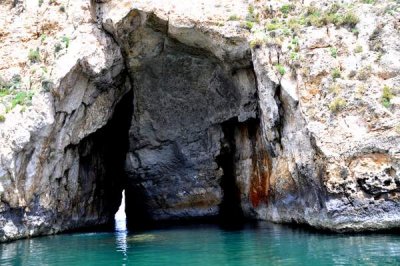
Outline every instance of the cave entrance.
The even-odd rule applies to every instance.
[[[85,225],[89,227],[104,227],[108,230],[115,229],[118,225],[118,230],[122,229],[124,222],[122,218],[124,213],[125,198],[123,192],[126,186],[127,180],[126,174],[124,169],[126,156],[129,146],[129,130],[131,123],[133,108],[133,92],[131,91],[124,95],[116,105],[113,114],[111,118],[105,126],[82,140],[78,147],[80,159],[79,166],[79,180],[81,193],[82,197],[76,200],[80,201],[78,212],[80,216],[90,220]],[[118,219],[114,219],[116,214],[118,214]],[[121,210],[124,212],[117,212]]]
[[[112,117],[105,127],[88,137],[82,144],[80,148],[81,161],[80,165],[82,188],[86,197],[83,201],[87,202],[91,209],[82,215],[94,213],[92,221],[97,219],[98,223],[103,225],[107,223],[109,229],[113,228],[117,231],[140,230],[151,228],[159,224],[152,216],[152,207],[149,198],[155,195],[147,194],[146,188],[142,181],[144,176],[137,179],[129,178],[129,171],[125,168],[132,137],[131,126],[133,114],[133,92],[131,89],[119,102],[116,106]],[[237,163],[241,154],[241,143],[239,138],[243,132],[248,132],[248,136],[253,138],[255,134],[255,129],[259,121],[255,119],[239,122],[237,116],[221,124],[222,136],[220,153],[216,159],[217,164],[224,171],[219,184],[223,193],[222,201],[219,206],[219,212],[218,219],[225,228],[234,228],[243,225],[246,220],[242,207],[242,195],[238,186]],[[212,221],[215,221],[217,213],[213,212]]]
[[[240,189],[243,185],[243,169],[250,167],[250,171],[257,173],[258,169],[254,169],[257,165],[258,152],[255,148],[257,145],[257,135],[260,121],[256,118],[251,118],[243,122],[239,122],[237,117],[229,120],[221,124],[222,130],[224,135],[221,141],[221,150],[219,155],[216,160],[219,166],[223,171],[223,175],[221,178],[220,184],[223,195],[222,201],[219,207],[219,217],[223,227],[230,229],[241,229],[245,223],[253,220],[253,214],[245,213],[248,197],[247,192]],[[245,160],[252,160],[251,167]],[[260,189],[265,194],[265,187],[261,186]]]
[[[235,131],[237,130],[239,123],[237,117],[224,122],[222,125],[221,124],[224,136],[221,142],[221,151],[217,159],[217,164],[223,169],[223,175],[221,179],[220,185],[223,192],[223,196],[219,211],[220,221],[223,226],[235,227],[244,223],[244,216],[241,204],[240,191],[236,183],[235,158],[236,150]]]

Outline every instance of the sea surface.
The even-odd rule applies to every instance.
[[[293,265],[400,265],[400,234],[393,233],[379,234],[330,234],[312,231],[307,229],[262,222],[244,225],[239,228],[229,229],[217,225],[203,224],[170,227],[142,232],[127,232],[126,225],[125,207],[123,202],[115,217],[115,231],[109,232],[78,233],[41,237],[0,244],[0,266],[38,265],[83,266],[91,265],[102,266],[124,265],[147,266],[212,266]]]

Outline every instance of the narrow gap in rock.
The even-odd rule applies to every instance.
[[[124,169],[126,157],[129,147],[129,131],[131,123],[133,111],[133,92],[131,89],[120,101],[117,105],[110,123],[106,126],[109,133],[105,140],[106,146],[105,156],[107,165],[106,165],[108,172],[108,178],[109,180],[117,183],[117,189],[113,191],[113,196],[120,204],[114,205],[114,214],[119,210],[118,207],[125,206],[125,197],[124,199],[127,176]],[[105,190],[109,189],[106,186]]]
[[[220,220],[224,226],[233,226],[241,224],[244,222],[244,215],[241,206],[240,191],[236,184],[235,167],[235,155],[236,151],[235,136],[235,131],[238,125],[238,119],[234,118],[222,124],[222,128],[224,135],[224,137],[221,142],[221,150],[220,154],[217,158],[217,163],[223,170],[223,174],[220,185],[223,192],[223,198],[220,207],[219,216],[220,214]]]
[[[87,137],[79,144],[80,162],[80,180],[83,192],[87,197],[92,193],[92,200],[90,214],[94,214],[100,219],[92,226],[106,226],[111,229],[115,224],[114,216],[120,207],[122,198],[122,192],[126,185],[126,175],[124,169],[126,155],[129,145],[129,130],[131,122],[133,109],[133,94],[131,90],[119,102],[116,106],[112,117],[104,127]],[[93,192],[93,185],[95,188]]]

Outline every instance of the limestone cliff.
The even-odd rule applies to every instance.
[[[223,219],[229,222],[246,218],[301,223],[337,231],[352,231],[386,229],[400,226],[400,113],[399,40],[400,30],[400,3],[393,1],[348,1],[344,3],[297,1],[126,1],[3,1],[0,9],[0,241],[81,228],[110,224],[119,205],[122,188],[126,190],[128,221],[136,226],[153,222],[188,219]]]

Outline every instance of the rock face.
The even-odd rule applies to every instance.
[[[238,55],[221,55],[220,59],[203,45],[213,42],[210,36],[194,47],[185,44],[183,40],[192,40],[203,33],[195,28],[188,32],[181,23],[180,28],[175,28],[174,21],[166,21],[153,14],[133,10],[117,24],[108,25],[129,60],[127,64],[129,73],[133,81],[134,109],[129,138],[130,142],[126,165],[128,176],[128,197],[137,198],[127,201],[127,209],[134,218],[147,217],[152,220],[214,216],[218,214],[222,196],[220,181],[223,172],[216,159],[221,149],[221,141],[224,136],[221,124],[235,118],[238,123],[256,117],[257,102],[256,97],[256,85],[254,73],[251,68],[251,55],[246,48],[246,41],[243,37],[235,43]],[[147,212],[139,215],[137,208]],[[181,36],[182,40],[177,40],[173,36]],[[232,44],[225,43],[228,49]],[[135,207],[130,207],[131,201]]]
[[[279,37],[279,32],[274,31],[276,40],[265,39],[259,49],[255,48],[260,42],[260,36],[254,36],[255,50],[253,55],[258,84],[263,132],[272,149],[272,170],[269,183],[271,196],[266,207],[258,210],[260,217],[279,222],[295,222],[338,231],[353,231],[385,229],[399,226],[398,199],[397,191],[399,174],[399,109],[398,102],[399,72],[393,71],[393,64],[384,62],[384,54],[389,53],[396,59],[399,48],[394,46],[391,37],[380,39],[377,35],[383,36],[391,32],[391,36],[399,36],[398,24],[398,6],[393,6],[383,3],[372,5],[361,4],[355,8],[328,3],[327,8],[314,6],[314,10],[330,15],[333,9],[340,22],[327,23],[323,28],[313,20],[306,22],[313,26],[294,29],[295,36],[290,38]],[[359,18],[356,29],[352,25],[342,26],[350,20],[341,18],[342,14]],[[288,18],[291,22],[302,14],[301,9],[292,11]],[[278,67],[270,66],[279,63],[291,72],[283,74]],[[389,7],[397,10],[389,14],[384,9]],[[308,8],[304,18],[312,10]],[[389,22],[383,27],[384,20]],[[358,32],[353,35],[349,31]]]
[[[0,29],[0,100],[0,237],[2,241],[86,227],[111,224],[121,199],[121,190],[126,189],[126,209],[130,223],[136,226],[162,221],[220,217],[230,222],[246,218],[299,223],[337,231],[353,231],[386,229],[400,226],[400,162],[399,59],[399,4],[383,1],[374,5],[359,3],[327,4],[298,3],[227,1],[112,1],[60,1],[42,4],[20,1],[6,2],[0,9],[0,15],[10,11],[15,16],[0,16]]]
[[[11,88],[3,89],[1,111],[5,114],[5,121],[0,124],[1,137],[0,150],[0,240],[7,240],[41,234],[47,234],[77,228],[108,223],[112,220],[114,212],[118,207],[120,199],[113,194],[113,190],[103,188],[121,187],[123,183],[106,177],[113,174],[104,166],[115,163],[104,155],[104,150],[112,151],[107,142],[110,136],[118,136],[110,128],[104,127],[113,114],[116,105],[130,89],[120,49],[114,41],[89,20],[84,20],[86,5],[82,5],[81,13],[75,12],[74,18],[83,24],[71,33],[71,42],[67,49],[66,44],[54,55],[54,43],[59,46],[58,37],[31,37],[30,33],[22,32],[31,38],[28,44],[21,41],[15,43],[6,31],[3,35],[7,39],[2,44],[2,59],[7,59],[16,48],[26,52],[26,45],[35,47],[40,41],[40,58],[29,57],[31,62],[20,63],[18,58],[9,61],[9,66],[2,66],[4,79],[8,76],[20,77],[21,81],[13,81]],[[6,12],[16,12],[10,27],[2,27],[2,29],[17,30],[33,21],[35,17],[47,12],[54,16],[54,12],[26,8],[19,19],[18,14],[24,8],[21,4],[20,9],[12,9]],[[41,27],[48,33],[62,21],[50,17],[41,22]],[[75,25],[64,23],[65,29],[63,33],[68,34]],[[31,76],[30,84],[26,83],[23,75]],[[81,9],[71,4],[70,11]],[[25,95],[29,94],[33,95],[31,100]]]

